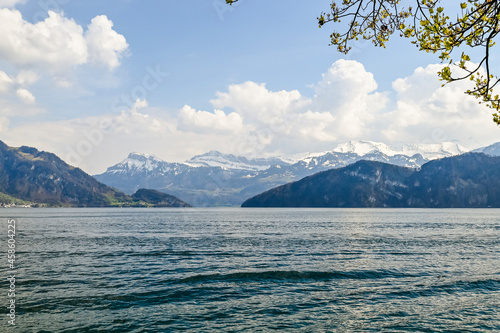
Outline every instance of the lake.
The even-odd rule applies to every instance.
[[[8,221],[16,220],[15,249],[15,299],[16,330],[25,332],[394,332],[500,332],[500,209],[435,209],[215,209],[0,209],[4,263],[1,267],[3,312],[0,332],[9,330],[8,299],[10,268],[7,261],[8,243]]]

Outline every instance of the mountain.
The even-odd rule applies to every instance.
[[[500,142],[496,142],[498,143],[495,143],[486,147],[479,148],[475,150],[471,151],[474,152],[478,152],[483,153],[487,155],[494,156],[500,156]]]
[[[425,164],[419,170],[372,161],[360,161],[346,167],[325,171],[270,190],[249,199],[243,203],[241,207],[378,207],[459,208],[500,207],[500,157],[494,157],[479,153],[470,153],[432,161]]]
[[[182,198],[196,206],[238,206],[248,198],[273,188],[325,170],[344,167],[361,160],[376,161],[412,168],[418,168],[428,161],[428,157],[449,156],[461,152],[463,148],[451,142],[438,145],[405,145],[395,148],[381,143],[366,141],[353,141],[338,146],[332,151],[320,153],[306,154],[289,158],[249,158],[212,151],[206,154],[196,156],[183,163],[169,163],[152,155],[132,153],[123,161],[108,168],[106,172],[93,178],[79,169],[69,166],[53,154],[27,147],[15,148],[9,147],[0,141],[0,156],[2,163],[0,167],[0,204],[30,205],[34,203],[56,206],[87,206],[91,207],[157,205],[165,206],[169,202],[182,207],[187,204],[168,199],[153,191],[139,193],[135,200],[131,195],[141,189],[150,189]]]
[[[195,167],[219,167],[228,170],[236,170],[259,171],[266,170],[275,165],[287,165],[291,164],[278,158],[270,158],[268,159],[264,158],[248,159],[244,157],[230,154],[223,154],[217,151],[211,151],[205,154],[196,156],[186,161],[187,165]]]
[[[171,195],[160,192],[155,190],[145,189],[140,189],[131,196],[136,201],[141,201],[146,203],[153,204],[157,207],[192,207],[188,204]]]
[[[13,148],[0,141],[0,204],[5,205],[15,204],[22,205],[65,206],[92,207],[154,205],[154,203],[146,202],[140,204],[126,194],[99,182],[91,176],[82,171],[67,164],[55,155],[51,153],[40,151],[34,148],[27,147]]]
[[[142,188],[158,189],[159,184],[166,185],[170,182],[168,175],[176,176],[185,172],[192,168],[187,165],[178,163],[170,163],[163,161],[152,155],[136,153],[131,153],[125,160],[113,166],[109,167],[104,174],[93,176],[98,180],[110,186],[118,189],[128,194],[131,194]]]
[[[453,143],[425,145],[404,145],[394,148],[381,143],[366,141],[351,141],[326,152],[302,154],[286,158],[248,158],[214,151],[193,157],[184,163],[169,163],[151,155],[132,153],[123,161],[109,168],[102,174],[94,176],[97,180],[131,195],[140,188],[150,188],[182,198],[195,206],[238,206],[248,198],[280,185],[288,183],[316,173],[334,168],[340,168],[362,160],[378,161],[401,166],[417,168],[429,161],[429,157],[444,157],[454,155],[466,150]]]
[[[462,154],[468,152],[466,148],[456,143],[450,142],[427,144],[403,144],[395,145],[391,147],[383,143],[368,141],[350,141],[350,142],[338,145],[334,150],[334,152],[348,153],[354,153],[360,156],[364,156],[373,152],[377,152],[390,157],[398,155],[407,156],[421,155],[425,160],[430,160]]]

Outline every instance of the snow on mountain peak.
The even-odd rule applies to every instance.
[[[442,142],[444,143],[424,144],[404,144],[401,148],[400,146],[399,154],[408,155],[421,154],[425,158],[430,160],[435,159],[458,155],[468,152],[470,150],[457,143],[449,142]]]
[[[128,155],[127,159],[134,160],[144,161],[145,160],[152,160],[161,161],[160,159],[153,155],[148,154],[144,153],[133,152]]]
[[[205,154],[195,156],[184,163],[188,164],[187,165],[195,167],[220,167],[224,169],[230,169],[254,171],[260,171],[268,169],[271,167],[270,161],[263,159],[256,159],[248,160],[247,158],[240,156],[236,156],[232,154],[224,154],[217,151],[211,151]]]
[[[360,156],[363,156],[372,152],[380,152],[388,156],[393,156],[399,153],[395,151],[387,145],[383,143],[378,142],[364,141],[350,141],[339,145],[332,151],[340,153],[354,153]]]
[[[474,150],[473,152],[481,152],[491,156],[500,156],[500,142],[498,142],[491,145],[484,147],[479,148]]]
[[[429,160],[458,155],[469,151],[457,143],[449,142],[430,144],[402,144],[390,146],[384,143],[369,141],[350,141],[339,145],[331,151],[311,153],[296,154],[287,158],[280,157],[266,158],[255,158],[247,159],[246,157],[223,153],[213,150],[205,154],[194,156],[183,164],[165,162],[153,155],[135,152],[130,153],[126,159],[109,169],[110,172],[122,173],[131,172],[150,172],[154,170],[163,172],[180,167],[218,167],[228,170],[243,170],[256,172],[265,170],[277,165],[284,166],[294,164],[300,161],[308,166],[321,165],[333,167],[337,167],[355,159],[356,155],[361,157],[371,154],[385,155],[382,160],[400,155],[411,157],[419,153],[425,160]],[[339,157],[338,154],[347,154],[343,157]],[[377,157],[370,156],[366,159],[372,159]]]
[[[158,165],[167,163],[153,155],[143,153],[133,152],[128,155],[128,156],[125,160],[114,166],[115,172],[125,172],[126,170],[141,171],[150,171],[158,167]]]
[[[334,152],[345,153],[354,153],[363,156],[375,152],[379,152],[389,156],[401,155],[412,156],[416,154],[420,154],[425,158],[429,160],[462,154],[468,152],[468,149],[456,143],[448,142],[429,144],[404,144],[389,146],[385,143],[368,141],[350,141],[350,142],[338,145],[334,150]]]

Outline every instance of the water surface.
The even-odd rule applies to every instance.
[[[2,209],[0,213],[2,231],[7,235],[7,218],[17,218],[18,227],[16,264],[19,268],[16,281],[17,329],[27,332],[276,332],[499,332],[500,326],[500,210],[348,209]],[[0,272],[5,277],[9,268],[4,264]],[[5,315],[0,330],[8,327]],[[5,295],[8,288],[6,281],[1,293]],[[3,237],[5,254],[7,237]]]

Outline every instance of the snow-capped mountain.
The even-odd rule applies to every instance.
[[[426,160],[437,159],[462,154],[468,152],[468,149],[458,144],[451,142],[446,142],[439,144],[399,144],[391,146],[381,142],[365,141],[350,141],[338,145],[331,151],[297,154],[287,157],[281,157],[282,160],[292,164],[302,161],[308,162],[319,158],[323,158],[327,155],[332,155],[353,154],[361,157],[373,155],[377,155],[389,157],[393,157],[399,155],[410,157],[419,154]]]
[[[383,143],[367,141],[350,141],[339,145],[332,151],[340,153],[353,153],[362,156],[374,152],[380,152],[388,156],[392,156],[396,154],[392,148],[387,145]]]
[[[344,167],[360,160],[378,161],[401,166],[417,168],[432,159],[447,157],[467,152],[465,148],[454,143],[419,145],[404,144],[392,147],[380,142],[362,141],[353,141],[339,145],[331,151],[296,155],[288,158],[259,158],[249,159],[245,157],[222,153],[215,151],[193,157],[184,163],[169,163],[152,155],[132,153],[123,161],[109,168],[105,173],[95,176],[99,181],[128,193],[133,193],[140,188],[149,188],[167,192],[195,206],[234,206],[239,205],[248,198],[272,188],[328,169]],[[482,148],[487,152],[500,152],[500,144]]]
[[[123,174],[141,174],[145,172],[165,173],[177,168],[183,167],[183,165],[178,163],[169,163],[162,160],[153,155],[146,154],[134,152],[129,154],[127,158],[121,162],[107,169],[106,173],[116,174],[114,173]]]
[[[363,155],[360,155],[356,153],[349,152],[345,153],[339,152],[329,152],[319,156],[313,155],[303,158],[296,163],[296,165],[302,165],[304,168],[312,170],[314,169],[319,172],[328,169],[343,167],[361,160],[366,160],[383,162],[400,166],[415,168],[419,167],[429,160],[424,158],[419,153],[412,156],[408,156],[400,154],[397,154],[390,156],[375,150]]]
[[[388,156],[402,155],[411,156],[418,154],[422,155],[425,159],[429,160],[458,155],[468,152],[468,149],[456,143],[450,142],[445,142],[438,144],[403,144],[391,146],[379,142],[363,141],[350,141],[350,142],[338,145],[333,151],[343,153],[354,153],[363,156],[374,152],[378,152]]]
[[[494,156],[500,156],[500,142],[498,142],[486,147],[484,147],[473,150],[473,152],[481,152],[487,155]]]
[[[164,179],[166,175],[171,175],[175,176],[186,172],[190,167],[181,163],[170,163],[162,160],[153,155],[134,152],[128,155],[128,157],[121,162],[108,168],[106,172],[100,175],[93,176],[97,179],[101,179],[103,183],[106,183],[115,188],[122,188],[122,191],[129,194],[135,193],[139,188],[158,189],[158,185],[154,183],[156,179]]]
[[[447,157],[461,154],[467,152],[467,149],[455,143],[447,142],[440,144],[404,144],[392,146],[379,142],[365,141],[351,141],[339,145],[331,151],[316,153],[298,154],[285,159],[293,164],[299,163],[310,169],[319,167],[330,168],[337,168],[345,166],[355,162],[361,159],[383,162],[400,166],[413,167],[419,167],[429,160]]]
[[[185,164],[195,167],[219,167],[228,170],[237,170],[260,171],[268,169],[274,165],[287,165],[290,164],[278,158],[271,158],[267,159],[263,158],[253,159],[248,159],[242,156],[237,156],[230,154],[223,154],[217,151],[210,151],[210,152],[202,155],[198,155],[185,162]]]

